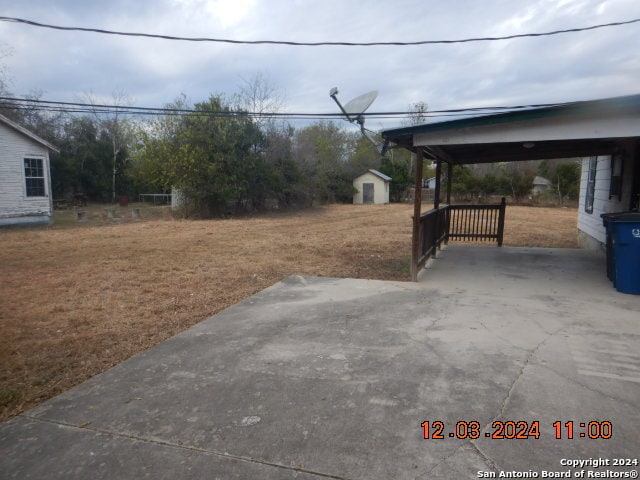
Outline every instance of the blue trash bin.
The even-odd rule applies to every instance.
[[[617,290],[623,293],[634,294],[640,295],[640,212],[628,212],[630,213],[620,214],[611,220],[611,226],[612,244],[614,252],[613,256],[615,264],[615,278],[614,285]]]

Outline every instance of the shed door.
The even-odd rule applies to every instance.
[[[371,204],[374,203],[374,184],[372,183],[363,183],[363,203],[367,204]]]

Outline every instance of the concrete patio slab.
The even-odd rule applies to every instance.
[[[502,472],[568,472],[638,471],[638,465],[612,466],[613,458],[640,459],[640,297],[617,293],[605,278],[603,257],[591,251],[473,247],[447,247],[429,266],[420,283],[298,277],[289,278],[26,413],[0,425],[0,477],[7,478],[79,479],[84,478],[346,478],[361,479],[476,478]],[[539,439],[529,427],[525,439],[499,438],[500,422],[539,424]],[[585,460],[592,458],[609,459],[610,466],[576,468],[562,464],[562,459]],[[428,422],[430,438],[443,424],[442,438],[424,439],[423,422]],[[567,422],[574,422],[574,439],[568,439]],[[590,421],[593,433],[609,438],[588,438]],[[558,440],[553,422],[561,422]],[[515,435],[509,427],[502,436]]]

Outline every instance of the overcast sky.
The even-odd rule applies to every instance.
[[[51,30],[0,21],[0,43],[6,55],[0,60],[9,76],[11,91],[21,96],[37,89],[48,100],[73,101],[89,90],[107,101],[116,89],[125,91],[137,106],[162,106],[184,92],[195,103],[213,93],[232,95],[243,81],[261,73],[284,93],[286,112],[335,112],[337,108],[329,97],[329,89],[337,85],[343,102],[372,89],[380,92],[370,111],[405,111],[409,104],[424,100],[431,110],[464,107],[514,105],[594,99],[640,93],[640,23],[548,37],[446,45],[351,47],[260,46],[181,42]],[[566,29],[640,18],[639,0],[200,0],[0,0],[0,16],[18,17],[49,24],[194,37],[209,37],[247,40],[330,41],[363,42],[437,40],[506,35]],[[370,129],[398,126],[398,119],[387,123],[372,119],[367,125]]]

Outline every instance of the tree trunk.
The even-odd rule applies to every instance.
[[[117,153],[116,146],[115,137],[111,140],[113,140],[113,164],[112,185],[112,203],[116,203],[116,169]]]

